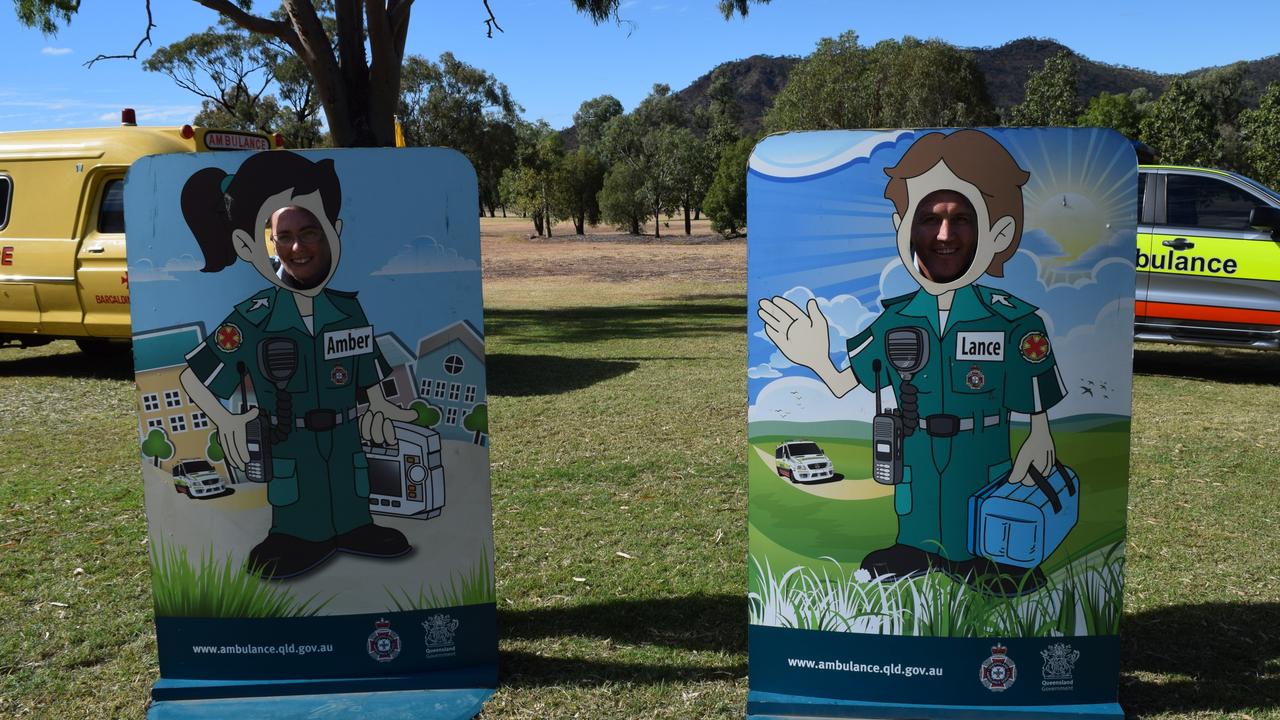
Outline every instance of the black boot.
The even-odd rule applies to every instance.
[[[412,548],[403,534],[396,529],[369,523],[334,538],[334,543],[338,550],[353,554],[372,557],[387,558],[397,557],[408,553]]]
[[[248,571],[265,579],[279,580],[294,577],[307,572],[322,564],[334,554],[334,547],[332,541],[308,541],[295,536],[281,533],[271,533],[249,552]]]
[[[882,576],[893,576],[893,578],[904,578],[920,576],[932,571],[947,569],[947,561],[937,555],[912,546],[899,543],[892,546],[871,552],[862,561],[861,568],[868,571],[873,579]]]
[[[976,591],[989,595],[1004,597],[1013,597],[1029,594],[1041,588],[1046,582],[1046,578],[1039,566],[1027,568],[997,563],[985,557],[976,557],[969,560],[954,563],[949,573],[954,579],[964,582]]]

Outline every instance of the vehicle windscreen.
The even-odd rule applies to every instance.
[[[822,454],[820,447],[814,443],[793,443],[788,446],[792,456],[813,455]]]
[[[186,473],[209,472],[213,471],[212,465],[205,461],[189,461],[182,464],[181,467],[182,471]]]

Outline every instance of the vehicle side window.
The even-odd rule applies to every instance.
[[[1250,211],[1256,206],[1262,204],[1257,198],[1223,181],[1200,176],[1169,174],[1166,178],[1167,223],[1171,225],[1245,231],[1252,229],[1249,223]]]
[[[114,179],[106,182],[103,188],[98,217],[98,233],[125,233],[123,190],[123,179]]]
[[[784,456],[784,447],[780,447],[776,448],[775,453],[775,459],[782,459]]]
[[[12,179],[7,176],[0,175],[0,231],[8,225],[10,206],[10,202],[12,194]]]

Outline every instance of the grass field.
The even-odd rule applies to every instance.
[[[744,290],[742,244],[699,246],[671,244],[620,245],[533,241],[500,233],[486,237],[486,323],[490,378],[495,544],[502,684],[483,718],[735,718],[743,715],[746,692],[746,484]],[[1271,415],[1280,402],[1280,355],[1142,345],[1137,352],[1121,698],[1132,718],[1280,718],[1280,424]],[[68,342],[31,350],[0,350],[0,718],[141,718],[157,671],[130,373],[126,365],[86,359]],[[535,278],[519,275],[520,257],[534,258]]]

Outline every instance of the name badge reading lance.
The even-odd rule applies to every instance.
[[[325,360],[335,359],[372,353],[373,349],[373,329],[371,325],[363,327],[344,329],[326,332],[324,336]]]
[[[958,334],[956,360],[981,361],[1003,361],[1004,332],[961,332]]]

